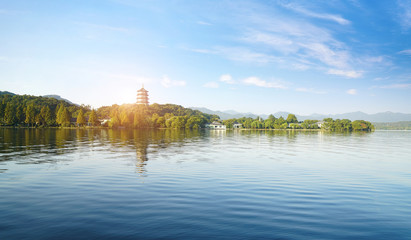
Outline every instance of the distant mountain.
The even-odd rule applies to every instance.
[[[8,95],[6,94],[10,95],[14,95],[16,94],[6,91],[0,91],[0,95]]]
[[[207,108],[201,107],[189,107],[189,108],[194,110],[198,110],[204,113],[217,115],[223,120],[235,118],[249,117],[254,118],[258,117],[258,116],[252,113],[241,113],[233,110],[221,111],[217,111],[211,110]],[[260,117],[264,118],[268,117],[268,115],[261,115]]]
[[[61,97],[62,96],[56,95],[44,95],[41,97],[53,98],[57,100],[62,100],[70,104],[79,105],[77,104],[76,104],[66,99]]]
[[[321,120],[325,118],[341,119],[360,120],[364,120],[372,122],[390,122],[411,121],[411,114],[398,113],[390,112],[384,112],[373,114],[368,114],[363,112],[357,111],[359,112],[353,112],[341,114],[330,114],[326,115],[322,114],[312,114],[307,116],[299,115],[295,115],[299,121],[303,121],[307,119],[316,120]],[[233,110],[221,111],[215,111],[205,108],[189,107],[192,109],[199,110],[205,113],[218,115],[223,120],[234,118],[248,117],[255,118],[260,117],[265,119],[269,116],[265,114],[258,115],[251,113],[241,113]],[[278,112],[273,114],[277,119],[281,116],[286,119],[289,113],[290,112]]]
[[[334,119],[341,119],[360,120],[364,120],[372,122],[392,122],[407,121],[411,121],[411,114],[398,113],[390,112],[384,112],[373,114],[367,114],[363,112],[354,112],[341,114],[327,115],[320,115],[320,114],[305,116],[298,116],[296,117],[300,120],[311,119],[323,119],[329,117],[333,118]]]
[[[402,121],[400,122],[379,122],[373,123],[373,124],[377,130],[411,130],[411,121]]]

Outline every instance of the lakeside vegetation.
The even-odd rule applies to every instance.
[[[411,121],[401,121],[399,122],[387,122],[373,123],[376,129],[381,130],[411,130]]]
[[[322,121],[316,120],[306,120],[299,122],[297,118],[294,114],[289,114],[286,119],[282,117],[277,118],[271,114],[268,118],[264,120],[259,117],[255,118],[244,118],[232,119],[224,120],[223,123],[229,128],[233,128],[234,124],[238,123],[242,124],[242,127],[252,129],[320,129],[328,131],[370,131],[374,130],[374,126],[370,122],[362,120],[358,120],[352,121],[348,119],[338,119],[326,118]]]
[[[152,104],[148,106],[133,104],[129,104],[106,106],[101,107],[97,109],[93,109],[88,105],[78,105],[48,97],[41,97],[26,95],[16,95],[6,92],[0,95],[0,126],[38,127],[73,127],[94,126],[134,128],[162,128],[185,129],[195,129],[204,128],[209,124],[215,121],[221,122],[230,129],[236,123],[240,123],[242,128],[251,129],[319,129],[327,131],[371,131],[375,128],[370,122],[361,120],[351,121],[347,119],[337,119],[327,118],[321,121],[317,120],[307,120],[300,122],[294,114],[289,114],[286,120],[282,117],[277,118],[271,115],[265,120],[259,117],[254,119],[246,117],[221,121],[219,116],[204,113],[198,110],[194,110],[177,105],[171,104]]]

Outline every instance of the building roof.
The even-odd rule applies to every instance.
[[[142,87],[142,88],[137,91],[138,92],[149,92],[147,90]]]

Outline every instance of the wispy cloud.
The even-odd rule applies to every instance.
[[[349,66],[348,62],[350,57],[348,52],[344,50],[334,50],[330,48],[331,47],[323,43],[311,43],[309,44],[301,44],[302,47],[304,47],[307,55],[312,58],[317,59],[327,65],[330,66],[341,68],[348,68]]]
[[[27,13],[24,11],[13,10],[7,9],[0,9],[0,14],[5,15],[14,15]]]
[[[0,56],[0,61],[8,62],[11,60],[9,58],[4,56]]]
[[[218,54],[218,51],[214,50],[206,49],[202,49],[196,48],[192,49],[184,48],[186,50],[198,53],[209,54]]]
[[[265,32],[261,32],[257,31],[254,30],[247,33],[246,34],[242,39],[243,40],[250,43],[260,43],[265,44],[278,51],[289,54],[290,53],[294,53],[298,51],[299,47],[295,45],[295,43],[290,39],[285,36],[281,36]]]
[[[247,85],[252,85],[260,87],[269,88],[285,89],[288,88],[281,83],[277,81],[278,82],[268,82],[264,80],[262,80],[257,77],[256,77],[252,76],[254,77],[249,77],[243,80],[243,84],[244,83]]]
[[[99,29],[113,31],[127,33],[131,32],[130,31],[130,29],[121,27],[113,27],[113,26],[97,24],[84,22],[75,22],[75,24],[86,26]]]
[[[358,93],[359,92],[355,89],[350,89],[346,91],[347,94],[352,95],[357,95]]]
[[[260,63],[268,63],[277,61],[276,57],[265,54],[252,51],[246,48],[238,47],[219,47],[215,49],[223,56],[231,60],[243,62]]]
[[[411,87],[411,83],[404,83],[402,84],[395,84],[379,86],[374,86],[373,88],[390,89],[410,89]]]
[[[277,60],[279,59],[273,56],[262,53],[256,52],[243,47],[223,47],[219,46],[211,49],[185,48],[184,49],[189,51],[206,54],[213,54],[221,56],[230,60],[241,62],[254,63],[262,64],[279,61]]]
[[[219,88],[219,84],[216,82],[209,82],[205,84],[204,83],[203,87],[210,88]]]
[[[404,30],[409,30],[411,27],[411,0],[397,0],[399,12],[398,18],[400,23]]]
[[[306,16],[320,19],[333,21],[338,23],[342,25],[345,25],[350,24],[350,21],[338,15],[325,13],[317,13],[304,8],[301,6],[297,4],[293,3],[282,4],[280,3],[281,6],[288,9],[304,15]]]
[[[399,52],[397,53],[405,55],[410,55],[411,57],[411,49],[407,49]]]
[[[254,25],[248,29],[254,30],[246,30],[243,36],[238,40],[253,45],[249,48],[256,49],[261,49],[262,44],[270,51],[263,51],[264,57],[266,63],[275,62],[286,68],[293,67],[297,70],[305,70],[309,68],[323,69],[334,68],[343,69],[346,71],[352,71],[352,64],[358,66],[357,61],[358,58],[352,55],[349,48],[342,42],[333,37],[332,31],[322,27],[317,26],[307,21],[302,21],[285,16],[280,15],[275,17],[257,14],[248,20]],[[277,51],[274,54],[271,50]]]
[[[118,81],[133,82],[142,84],[145,83],[152,82],[153,80],[147,77],[138,76],[134,75],[124,74],[103,74],[105,77],[110,79]]]
[[[230,84],[234,84],[235,82],[232,77],[232,76],[228,74],[225,74],[221,75],[219,80],[226,83]]]
[[[295,91],[300,92],[304,92],[318,94],[325,94],[328,92],[316,90],[312,88],[296,88]]]
[[[336,69],[331,69],[326,73],[333,75],[343,76],[349,78],[357,78],[362,77],[362,74],[364,74],[360,71],[348,71]]]
[[[197,21],[197,24],[202,25],[210,26],[213,24],[203,21]]]
[[[166,75],[164,75],[161,81],[162,86],[163,86],[167,88],[174,87],[174,86],[179,87],[187,85],[185,81],[172,80]]]

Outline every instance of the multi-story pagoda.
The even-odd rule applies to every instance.
[[[137,91],[137,104],[145,105],[147,106],[149,105],[148,96],[148,91],[144,89],[144,85],[142,88]]]

